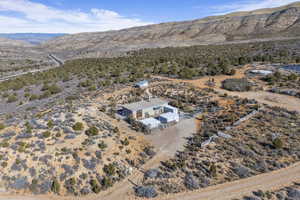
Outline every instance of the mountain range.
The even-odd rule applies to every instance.
[[[9,39],[23,41],[33,44],[39,44],[48,40],[65,35],[67,34],[60,33],[56,34],[46,33],[0,33],[0,37]]]
[[[55,54],[63,59],[70,59],[88,57],[108,57],[122,55],[129,51],[147,48],[153,48],[174,47],[198,45],[236,43],[253,41],[276,40],[295,38],[300,37],[300,2],[295,3],[280,7],[268,9],[263,9],[247,12],[238,12],[219,16],[215,16],[189,21],[165,23],[132,28],[114,31],[72,34],[53,38],[40,44],[36,48],[42,49],[46,52]]]

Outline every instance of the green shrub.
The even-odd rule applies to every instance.
[[[72,128],[73,128],[74,131],[82,131],[84,127],[83,124],[84,123],[78,122],[74,124]]]
[[[57,179],[54,179],[52,183],[51,190],[53,193],[59,194],[60,190],[60,185]]]
[[[30,93],[26,92],[24,95],[25,98],[29,98],[30,97]]]
[[[16,95],[10,95],[7,100],[7,103],[12,103],[17,101],[18,99]]]
[[[128,154],[130,154],[132,151],[129,149],[127,149],[126,152]]]
[[[113,131],[115,132],[113,133],[119,133],[119,128],[117,127],[115,127]]]
[[[93,192],[95,193],[99,193],[101,190],[101,188],[97,181],[94,179],[93,178],[90,182],[91,187]]]
[[[101,183],[104,188],[108,188],[112,186],[113,184],[112,180],[108,177],[104,176],[106,177],[103,177],[103,179]]]
[[[25,124],[27,134],[28,133],[32,133],[32,127],[29,122],[26,122]]]
[[[35,193],[36,192],[38,191],[38,180],[36,179],[32,179],[31,184],[29,186],[30,191]]]
[[[49,120],[47,124],[48,128],[53,128],[54,126],[54,122],[51,120]]]
[[[51,94],[56,94],[61,92],[62,91],[61,88],[60,88],[56,85],[51,85],[48,90],[49,90]]]
[[[47,138],[51,136],[51,132],[49,131],[45,131],[47,132],[43,132],[42,134],[44,138]]]
[[[94,136],[98,135],[99,131],[97,128],[97,127],[94,126],[92,127],[87,130],[86,130],[85,134],[88,136]]]
[[[210,170],[209,170],[211,175],[214,177],[218,176],[217,175],[217,168],[215,164],[214,163],[210,166]]]
[[[2,123],[0,123],[0,130],[2,130],[6,128],[6,126]]]
[[[29,148],[30,145],[24,142],[21,142],[19,143],[18,152],[25,152],[26,148]]]
[[[283,143],[281,139],[279,138],[277,138],[273,140],[273,145],[276,149],[280,149],[283,148]]]
[[[74,95],[71,95],[65,98],[66,101],[71,101],[79,99],[79,97]]]
[[[105,165],[104,164],[103,170],[107,175],[111,176],[115,174],[116,173],[116,169],[114,165],[110,163],[111,164]]]
[[[107,145],[103,142],[105,141],[101,141],[98,145],[98,147],[102,150],[106,149],[107,147]]]
[[[129,145],[129,141],[126,137],[125,140],[121,141],[122,145],[127,146]]]
[[[97,88],[95,85],[91,85],[93,86],[90,86],[88,90],[90,91],[94,91],[98,89]]]
[[[9,145],[8,141],[3,141],[0,143],[0,147],[5,148],[9,147]]]
[[[8,165],[8,163],[6,162],[2,162],[1,165],[2,168],[6,168]]]
[[[29,101],[33,101],[38,99],[40,97],[34,94],[32,94],[29,99]]]
[[[71,184],[70,185],[74,186],[76,183],[76,179],[73,177],[71,178],[67,181]]]
[[[40,100],[43,99],[49,98],[51,96],[51,92],[47,90],[48,91],[44,91],[43,94],[42,93],[39,97]]]
[[[92,82],[89,80],[85,80],[87,81],[80,82],[79,85],[81,87],[88,87],[92,86]]]

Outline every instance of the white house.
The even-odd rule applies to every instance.
[[[158,98],[153,98],[146,101],[141,101],[129,104],[123,105],[122,107],[121,114],[124,116],[132,118],[138,121],[144,125],[151,129],[159,128],[161,124],[166,124],[175,122],[179,122],[179,114],[178,109],[172,106],[168,105],[169,102],[165,100]]]
[[[142,101],[124,105],[121,107],[123,107],[122,111],[123,115],[128,117],[130,116],[135,119],[140,120],[147,118],[148,118],[159,115],[163,113],[164,113],[164,107],[168,106],[168,101],[163,100],[158,98],[154,98],[147,101]]]
[[[164,112],[167,113],[169,112],[178,114],[178,109],[172,106],[168,105],[167,104],[164,108]]]
[[[177,122],[175,123],[179,122],[179,117],[178,113],[175,113],[170,112],[162,114],[159,117],[160,122],[166,124],[168,123]]]
[[[144,81],[141,81],[135,84],[134,87],[138,88],[143,89],[147,88],[149,86],[149,82],[146,80],[142,80]]]
[[[153,129],[158,128],[161,124],[162,123],[158,120],[154,118],[148,118],[138,121],[140,122],[144,125],[148,127],[149,129]]]
[[[250,72],[253,74],[268,75],[272,74],[273,72],[269,70],[251,70]]]

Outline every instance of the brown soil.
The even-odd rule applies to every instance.
[[[253,191],[260,189],[265,191],[270,190],[276,190],[287,186],[296,181],[300,181],[300,163],[296,163],[296,164],[287,168],[236,181],[218,185],[195,191],[177,194],[167,195],[155,199],[159,200],[198,200],[202,199],[209,200],[228,200],[248,195]],[[48,195],[46,196],[21,196],[1,195],[0,200],[65,200],[78,199],[93,200],[100,199],[105,200],[128,199],[139,199],[132,194],[133,192],[132,187],[134,186],[132,183],[138,184],[140,179],[142,179],[143,175],[142,171],[152,168],[158,165],[160,161],[165,160],[168,156],[162,153],[158,153],[158,155],[144,165],[143,169],[135,170],[133,174],[129,177],[108,190],[98,195],[93,195],[85,197],[60,197]],[[265,91],[249,92],[231,92],[221,89],[221,85],[222,81],[228,78],[242,78],[245,76],[244,72],[252,66],[248,65],[237,71],[236,75],[232,76],[227,76],[223,75],[214,77],[216,83],[215,90],[221,93],[226,93],[230,95],[237,96],[244,98],[255,99],[259,102],[267,104],[271,106],[276,106],[283,107],[290,110],[296,110],[300,112],[300,99],[288,96],[270,93]],[[185,80],[173,79],[161,77],[156,77],[167,81],[182,82],[190,83],[201,88],[207,88],[206,82],[208,81],[210,77],[206,77],[196,80]],[[114,95],[105,95],[104,99]],[[118,92],[123,92],[129,89],[125,88],[124,90]],[[99,99],[103,100],[103,96]]]

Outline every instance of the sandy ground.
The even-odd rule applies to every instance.
[[[142,169],[134,170],[134,173],[128,178],[118,183],[113,187],[106,191],[99,194],[85,197],[72,197],[42,196],[0,196],[0,200],[77,200],[116,200],[123,199],[121,200],[139,199],[132,195],[133,191],[132,188],[134,185],[139,183],[143,176],[143,171],[155,167],[160,161],[164,160],[176,152],[176,150],[184,145],[184,141],[183,138],[189,135],[190,131],[186,131],[182,137],[176,135],[176,131],[181,132],[189,126],[190,121],[184,121],[183,127],[174,127],[164,131],[155,136],[146,136],[155,147],[160,149],[159,153],[151,160],[144,165]],[[229,200],[251,194],[251,192],[259,189],[267,191],[268,190],[276,190],[291,185],[293,182],[300,181],[300,163],[296,163],[295,165],[276,171],[232,182],[209,187],[207,188],[190,192],[171,195],[161,196],[155,200]],[[227,76],[223,75],[214,77],[216,84],[215,88],[217,91],[244,98],[256,99],[258,102],[267,104],[273,106],[283,107],[290,110],[296,110],[300,112],[300,100],[296,98],[262,91],[254,92],[231,92],[220,89],[221,83],[224,80],[228,78],[240,78],[244,77],[244,72],[252,66],[248,65],[237,71],[236,76]],[[164,78],[162,78],[168,81],[181,82],[185,82],[193,84],[194,86],[202,88],[207,87],[205,83],[209,80],[209,77],[205,77],[197,80],[183,80]],[[162,138],[167,137],[166,140]],[[169,141],[166,143],[163,141]]]
[[[46,196],[22,196],[22,197],[7,195],[9,196],[0,196],[0,200],[65,200],[71,200],[75,199],[86,200],[94,200],[98,199],[105,200],[110,200],[129,199],[134,197],[132,188],[136,185],[140,184],[143,178],[144,172],[149,169],[153,168],[159,165],[162,160],[166,160],[175,154],[177,150],[183,149],[186,142],[186,138],[190,136],[196,132],[196,126],[195,119],[185,119],[176,125],[163,130],[144,137],[155,147],[158,152],[156,156],[139,169],[135,169],[133,174],[126,179],[116,184],[111,188],[109,190],[105,191],[98,195],[93,195],[85,197],[78,198],[72,197],[61,197],[45,195]],[[123,130],[127,128],[123,122],[119,127]]]
[[[251,69],[251,65],[246,65],[246,66],[242,68],[237,70],[236,74],[233,76],[222,75],[218,76],[210,77],[205,77],[195,80],[184,80],[174,79],[162,77],[157,77],[165,80],[177,82],[184,82],[189,83],[197,87],[201,88],[205,88],[209,87],[206,84],[210,78],[214,78],[215,82],[215,90],[221,93],[226,93],[229,95],[234,96],[238,96],[242,98],[254,99],[258,101],[260,103],[267,104],[271,106],[276,106],[284,108],[292,111],[296,111],[300,112],[300,99],[295,97],[268,92],[264,91],[244,92],[232,92],[225,90],[221,89],[221,85],[222,83],[225,79],[234,78],[241,78],[245,77],[245,72],[250,69]]]
[[[174,156],[177,151],[179,150],[183,150],[183,148],[186,143],[186,138],[192,136],[192,134],[196,133],[196,121],[193,117],[192,119],[185,119],[178,124],[162,131],[148,135],[146,137],[156,149],[159,154],[164,154],[167,156]]]
[[[300,112],[300,99],[295,97],[284,95],[273,93],[263,91],[253,92],[244,92],[240,93],[236,92],[230,92],[220,89],[215,89],[220,92],[226,93],[233,96],[238,96],[242,98],[254,99],[258,101],[260,103],[267,104],[271,106],[275,106],[285,108],[288,110],[292,111],[296,111]]]

